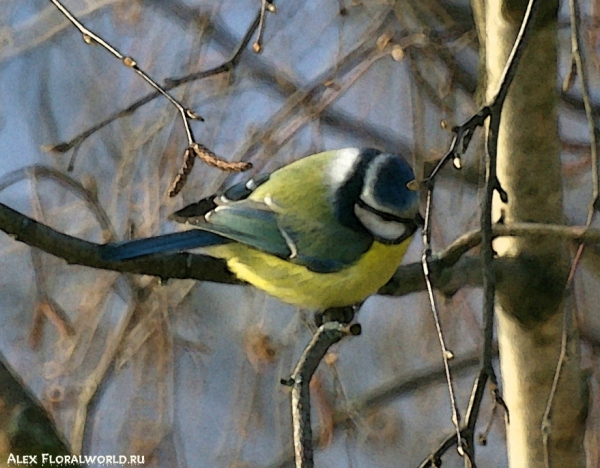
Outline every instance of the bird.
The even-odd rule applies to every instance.
[[[102,245],[101,255],[105,260],[123,261],[154,254],[184,251],[201,248],[202,253],[225,260],[230,271],[239,279],[289,304],[317,311],[347,307],[359,304],[389,281],[400,264],[417,229],[422,223],[412,169],[402,156],[373,149],[345,148],[327,151],[301,158],[270,173],[257,176],[244,183],[239,183],[221,193],[187,206],[172,215],[173,220],[191,225],[193,229],[159,236]]]

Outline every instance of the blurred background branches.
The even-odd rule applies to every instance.
[[[1,202],[63,233],[93,242],[149,236],[178,229],[166,218],[177,209],[257,172],[272,170],[302,156],[325,149],[360,146],[403,153],[421,180],[448,148],[451,126],[464,122],[478,107],[478,60],[480,49],[469,3],[439,0],[276,2],[277,14],[267,14],[260,55],[252,52],[253,35],[239,56],[235,54],[257,17],[261,1],[150,0],[66,2],[75,16],[137,63],[206,121],[191,123],[198,141],[230,162],[251,162],[254,168],[244,174],[225,173],[197,162],[179,196],[170,199],[168,190],[181,167],[187,141],[176,112],[163,98],[131,108],[153,90],[99,47],[87,47],[76,30],[45,0],[23,3],[5,0],[0,25],[0,120]],[[145,454],[148,466],[276,466],[285,462],[290,441],[289,391],[278,382],[287,375],[311,336],[305,314],[246,287],[122,274],[71,265],[0,234],[1,308],[0,352],[50,413],[74,452]],[[319,425],[320,444],[315,457],[319,466],[417,466],[452,430],[446,390],[440,377],[439,350],[425,294],[420,292],[397,298],[370,298],[359,314],[364,333],[331,349],[313,382],[313,421]],[[585,223],[591,183],[589,136],[577,74],[572,74],[568,7],[559,16],[561,102],[560,107],[561,164],[567,225]],[[472,358],[482,344],[480,278],[470,276],[480,265],[473,257],[464,259],[457,275],[473,288],[453,288],[439,301],[442,325],[459,370],[454,375],[459,406],[465,407],[476,368]],[[463,171],[445,168],[436,182],[432,228],[433,251],[440,251],[478,225],[483,140],[477,136],[463,160]],[[600,326],[593,307],[599,301],[600,252],[589,246],[574,279],[574,313],[584,341],[583,358],[589,373],[592,408],[587,433],[589,465],[598,465],[598,353]],[[505,436],[501,416],[492,416],[493,401],[486,393],[478,431],[492,424],[485,449],[477,447],[481,466],[506,466]],[[581,2],[580,27],[590,84],[598,83],[598,4]],[[419,262],[421,244],[416,239],[407,256],[407,263]],[[463,461],[452,451],[444,458],[445,466],[463,466]],[[591,86],[592,109],[598,114],[598,90]],[[220,282],[225,274],[215,263],[210,269]],[[67,142],[61,154],[43,150]],[[217,75],[202,73],[230,63]]]

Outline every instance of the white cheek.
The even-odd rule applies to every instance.
[[[378,238],[393,241],[401,237],[405,234],[406,230],[405,224],[394,221],[386,221],[376,214],[363,208],[356,204],[354,207],[354,211],[359,220],[368,231]]]

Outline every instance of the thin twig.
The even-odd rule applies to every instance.
[[[346,406],[334,413],[334,430],[346,429],[351,421],[355,420],[357,415],[366,416],[376,411],[380,408],[403,397],[426,391],[435,386],[446,383],[446,373],[443,364],[437,363],[424,369],[420,369],[405,375],[398,376],[363,394],[355,399],[350,400]],[[467,375],[480,364],[479,353],[472,352],[464,356],[458,356],[450,362],[452,372],[455,377],[462,377]],[[274,461],[265,466],[272,468],[281,468],[288,467],[293,461],[293,452],[292,447],[286,447]],[[313,442],[321,440],[323,429],[313,431],[317,434],[313,438]],[[499,353],[495,348],[495,359]]]
[[[571,318],[572,296],[573,292],[571,290],[570,283],[572,280],[574,272],[579,261],[580,254],[573,263],[566,289],[567,298],[564,308],[560,351],[550,391],[543,415],[542,420],[541,427],[544,457],[544,463],[546,468],[550,468],[549,440],[551,432],[551,413],[559,382],[565,360],[567,354],[568,336],[569,325]],[[580,247],[578,253],[584,251]]]
[[[451,158],[456,167],[460,169],[460,157],[466,150],[476,128],[482,126],[488,118],[494,113],[498,113],[502,108],[512,81],[516,73],[517,66],[528,42],[533,28],[533,20],[538,4],[538,0],[530,0],[518,34],[508,59],[501,78],[499,81],[498,89],[490,103],[482,108],[479,112],[462,125],[454,129],[455,135],[451,143],[449,151],[442,157],[430,175],[426,178],[425,182],[430,183]]]
[[[487,445],[487,440],[496,416],[497,411],[499,404],[495,401],[487,424],[483,432],[478,435],[478,440],[479,444],[483,445]]]
[[[127,67],[132,69],[157,91],[141,99],[126,109],[112,116],[88,130],[77,136],[69,142],[55,145],[48,149],[59,152],[65,152],[79,145],[82,141],[101,128],[121,116],[129,114],[146,103],[161,95],[168,99],[176,108],[181,116],[188,143],[181,170],[169,191],[171,197],[176,195],[182,188],[193,165],[189,158],[193,154],[198,154],[196,141],[189,120],[205,121],[204,119],[194,111],[185,107],[167,91],[185,82],[181,80],[172,80],[169,85],[162,86],[152,79],[145,71],[141,69],[133,58],[124,55],[110,44],[87,28],[58,0],[50,0],[56,7],[82,34],[84,41],[88,44],[98,44],[118,59]],[[251,164],[230,163],[211,152],[210,161],[222,170],[237,172],[251,168]],[[208,76],[226,71],[238,60],[241,53],[247,43],[246,36],[229,61],[217,68],[203,73],[202,77]]]
[[[23,167],[0,177],[0,192],[26,178],[43,179],[47,179],[56,183],[85,202],[88,208],[96,219],[103,231],[103,239],[108,242],[117,241],[117,235],[108,216],[100,204],[96,194],[82,186],[79,182],[67,175],[53,168],[40,165],[32,165]]]
[[[314,467],[312,432],[310,418],[310,381],[319,364],[329,348],[346,336],[351,335],[355,336],[360,334],[362,328],[357,324],[348,325],[337,322],[327,322],[321,325],[302,354],[295,369],[289,379],[282,380],[282,383],[292,387],[292,412],[296,468],[310,468]]]
[[[371,126],[364,122],[358,125],[348,116],[338,110],[329,107],[335,99],[344,93],[349,84],[362,76],[377,59],[386,56],[385,54],[374,54],[369,47],[358,47],[339,60],[333,69],[326,72],[314,81],[315,85],[300,86],[282,77],[278,80],[276,90],[284,97],[292,94],[292,104],[285,106],[284,114],[264,124],[268,130],[253,137],[232,159],[236,161],[245,160],[249,153],[259,145],[264,145],[264,141],[272,141],[275,148],[283,145],[308,122],[313,121],[316,114],[322,116],[322,124],[330,127],[334,132],[338,132],[343,128],[364,139],[388,147],[398,147],[398,139],[379,128]],[[180,78],[166,79],[164,88],[168,90],[189,82],[232,70],[238,64],[258,25],[258,15],[228,60],[221,65],[210,70],[190,74]],[[117,119],[128,115],[160,95],[154,92],[69,141],[58,144],[49,149],[62,152],[69,151],[101,128]],[[391,10],[386,10],[371,21],[374,26],[369,28],[362,37],[356,40],[357,45],[379,36],[382,29],[390,22]],[[259,81],[272,84],[272,71],[255,68],[252,75]],[[334,79],[337,85],[341,80],[340,90],[325,88],[323,84]],[[306,109],[305,116],[298,117],[298,107]],[[351,75],[347,80],[339,79],[345,74]],[[367,60],[363,67],[359,62],[360,60]],[[276,130],[279,126],[284,127],[284,131]],[[400,144],[404,148],[409,152],[408,146]],[[290,124],[285,119],[294,121]]]
[[[250,41],[258,25],[258,16],[257,16],[236,48],[229,58],[222,64],[208,70],[192,73],[180,78],[166,79],[163,89],[169,91],[189,82],[195,81],[230,71],[239,63],[242,53]],[[66,152],[78,146],[93,134],[113,122],[123,117],[128,116],[144,105],[161,96],[159,91],[147,95],[127,107],[72,138],[71,140],[47,147],[49,151]]]
[[[533,30],[540,0],[529,0],[522,22],[513,47],[509,56],[501,77],[498,83],[498,88],[493,99],[490,107],[498,109],[502,107],[507,96],[511,84],[515,76],[518,65],[528,43]]]
[[[551,412],[563,366],[565,359],[566,359],[570,324],[572,315],[571,313],[573,297],[573,293],[572,286],[577,268],[581,260],[585,246],[582,242],[578,248],[571,265],[565,288],[566,300],[563,320],[560,350],[551,388],[542,419],[541,426],[545,467],[550,468],[549,439],[551,432]],[[593,214],[588,219],[589,224],[593,219]],[[590,210],[594,210],[594,204],[590,204]],[[589,227],[586,223],[586,228]]]
[[[428,262],[431,255],[431,247],[430,243],[431,229],[431,204],[433,188],[431,185],[427,192],[427,196],[425,218],[425,223],[423,229],[423,251],[421,259],[424,276],[432,313],[434,318],[438,339],[440,344],[446,377],[446,382],[450,400],[452,416],[452,422],[456,431],[457,449],[462,456],[464,453],[460,431],[460,417],[455,398],[452,378],[448,361],[451,355],[446,346],[441,326],[439,315],[435,301]]]
[[[261,0],[261,6],[259,14],[259,22],[258,26],[257,37],[253,45],[253,51],[258,54],[262,52],[263,49],[262,44],[262,37],[264,30],[265,20],[265,16],[267,11],[272,13],[276,13],[276,8],[271,0]]]
[[[585,228],[589,228],[594,220],[598,205],[600,189],[595,122],[595,118],[591,104],[586,64],[581,51],[581,41],[579,31],[579,9],[577,0],[569,0],[572,59],[571,75],[575,69],[580,79],[580,86],[582,94],[582,98],[589,130],[592,173],[592,195],[590,199]],[[552,408],[563,366],[567,353],[567,349],[571,319],[572,297],[573,293],[572,286],[576,270],[582,257],[585,246],[582,242],[578,247],[570,269],[565,289],[566,296],[560,352],[554,375],[550,393],[545,408],[541,426],[544,452],[545,467],[550,468],[549,445],[549,439],[551,431],[551,421],[550,417]]]
[[[176,108],[181,115],[189,145],[195,141],[188,120],[198,120],[203,121],[203,118],[190,109],[184,107],[177,99],[172,96],[139,67],[136,61],[132,58],[123,54],[103,39],[87,28],[58,0],[50,0],[56,7],[81,33],[85,42],[90,45],[97,44],[101,46],[118,59],[127,67],[132,69],[157,91],[171,102]]]
[[[573,59],[580,79],[582,98],[585,110],[590,140],[590,148],[592,172],[592,196],[589,204],[586,225],[589,227],[592,223],[600,196],[600,179],[598,166],[597,143],[595,124],[595,116],[591,105],[589,85],[585,60],[581,52],[581,42],[578,25],[579,19],[579,12],[577,0],[570,0],[571,34],[571,40]]]
[[[249,27],[242,39],[238,44],[228,59],[220,65],[211,69],[192,73],[180,78],[170,78],[165,80],[165,88],[170,90],[183,84],[194,81],[217,75],[222,73],[231,71],[240,61],[243,52],[249,43],[259,24],[260,17],[260,13],[259,13]]]
[[[39,349],[40,341],[42,334],[42,327],[46,319],[50,319],[50,322],[55,326],[61,337],[65,337],[75,333],[72,323],[68,315],[56,302],[52,300],[49,293],[42,261],[42,252],[36,249],[31,249],[30,252],[35,279],[36,287],[36,301],[33,313],[33,321],[29,335],[29,344],[32,349]],[[34,188],[31,200],[32,208],[37,217],[44,219],[44,211],[39,197]],[[37,182],[37,178],[33,174],[32,179]]]
[[[86,376],[81,386],[81,390],[77,398],[70,436],[71,445],[74,454],[81,454],[89,408],[92,401],[102,383],[106,378],[113,364],[124,337],[132,318],[137,304],[133,302],[127,306],[126,312],[122,314],[112,330],[108,334],[103,352],[95,368],[90,374]]]
[[[376,46],[376,39],[390,22],[391,14],[391,8],[385,8],[371,19],[369,27],[361,36],[354,41],[355,46],[342,57],[331,67],[314,79],[309,85],[301,86],[294,86],[295,92],[288,97],[284,106],[262,126],[262,130],[256,132],[249,138],[244,143],[232,158],[237,161],[245,161],[250,157],[260,148],[264,155],[269,147],[280,148],[284,146],[303,128],[318,118],[362,76],[379,60],[389,56],[389,54],[378,50]],[[335,83],[335,86],[328,86],[327,83]],[[299,107],[305,111],[299,114]]]

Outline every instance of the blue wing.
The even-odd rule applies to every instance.
[[[104,245],[101,250],[102,258],[109,261],[121,261],[159,253],[170,253],[223,244],[231,242],[233,240],[212,232],[196,229],[188,231],[169,234],[147,238]],[[228,189],[220,196],[212,196],[189,205],[173,214],[170,218],[178,222],[185,223],[189,222],[194,224],[208,213],[218,207],[218,202],[243,200],[249,196],[253,190],[269,179],[270,174],[263,174],[244,183],[237,184]]]
[[[126,260],[148,255],[160,253],[170,253],[232,242],[231,240],[210,232],[195,229],[187,231],[180,232],[153,237],[110,244],[102,246],[101,255],[104,260],[115,261]]]

